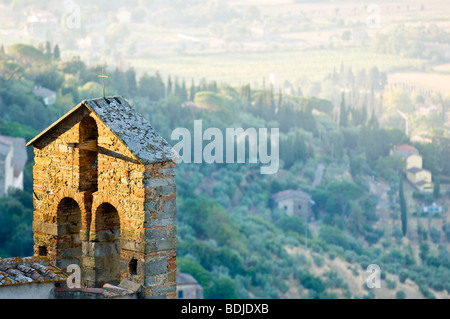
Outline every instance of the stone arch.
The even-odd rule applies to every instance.
[[[79,125],[79,144],[80,142],[79,151],[79,191],[86,191],[95,192],[98,188],[98,153],[97,149],[98,145],[98,129],[96,120],[90,116],[85,116],[81,121]]]
[[[99,230],[99,228],[96,224],[99,220],[97,216],[97,213],[99,206],[106,203],[112,205],[117,211],[119,218],[121,222],[123,218],[123,212],[122,205],[119,200],[115,197],[111,196],[109,196],[106,194],[101,194],[95,193],[97,194],[93,194],[92,206],[91,210],[92,214],[92,221],[90,226],[90,230],[91,232],[95,232]]]
[[[84,199],[84,194],[77,191],[72,188],[68,187],[64,187],[54,194],[54,202],[56,205],[54,208],[53,217],[54,215],[56,220],[58,212],[58,206],[61,201],[65,198],[69,197],[76,201],[80,209],[81,215],[81,221],[82,223],[81,228],[81,232],[89,231],[91,219],[91,215],[86,206],[85,197]]]
[[[118,210],[110,203],[103,201],[95,210],[91,227],[91,241],[93,244],[93,252],[95,267],[95,286],[100,287],[105,283],[116,284],[116,285],[120,283],[121,273],[121,258],[120,235],[121,226]]]
[[[56,255],[56,262],[58,267],[65,268],[70,264],[81,264],[82,252],[82,245],[80,237],[80,232],[82,225],[82,213],[79,204],[72,197],[63,197],[58,203],[56,214],[57,232]]]

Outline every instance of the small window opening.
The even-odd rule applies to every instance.
[[[43,246],[39,246],[38,251],[39,256],[47,256],[47,247]]]
[[[137,273],[137,259],[134,258],[133,257],[129,263],[129,271],[130,275],[136,275]]]

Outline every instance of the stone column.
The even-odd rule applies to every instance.
[[[176,298],[176,256],[177,242],[175,222],[176,218],[176,196],[175,175],[174,171],[175,163],[171,162],[147,164],[144,176],[145,198],[144,208],[145,212],[145,255],[144,278],[144,287],[143,292],[145,298]]]

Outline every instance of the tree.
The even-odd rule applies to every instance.
[[[304,220],[297,216],[283,216],[274,224],[285,232],[291,231],[304,236],[305,232],[309,232],[306,225],[305,226]]]
[[[407,230],[407,210],[406,201],[404,193],[403,184],[403,180],[401,176],[400,175],[399,194],[399,200],[400,204],[401,218],[402,230],[403,236],[406,236]]]
[[[348,120],[348,116],[345,103],[345,99],[344,92],[342,92],[341,98],[340,111],[339,124],[342,128],[343,127],[347,126]]]
[[[8,47],[8,54],[15,60],[23,66],[30,66],[34,64],[42,64],[48,61],[47,56],[42,52],[30,45],[23,44],[15,44]]]
[[[363,195],[363,191],[361,187],[354,183],[349,181],[344,181],[340,182],[333,182],[329,184],[328,189],[330,195],[327,201],[327,207],[330,204],[336,204],[340,207],[341,219],[342,227],[344,227],[345,217],[346,211],[347,213],[347,208],[350,202],[359,198]]]
[[[3,45],[3,43],[0,48],[0,60],[6,60],[6,54],[5,49]]]
[[[429,245],[426,243],[424,242],[420,244],[419,248],[420,252],[419,251],[419,256],[421,259],[423,263],[425,263],[427,258],[428,258],[429,250]]]
[[[167,96],[170,96],[172,93],[173,87],[172,82],[170,74],[168,77],[167,86]]]
[[[54,47],[53,52],[53,57],[55,60],[59,60],[60,58],[60,50],[58,45],[57,43]]]
[[[47,57],[51,57],[52,54],[51,45],[49,41],[46,41],[45,46],[45,50],[44,52]]]
[[[224,278],[213,279],[213,283],[205,292],[205,297],[209,299],[236,299],[237,297],[236,288],[234,282],[231,278],[227,277],[222,277]]]
[[[440,179],[439,177],[435,177],[435,179],[433,193],[434,198],[436,199],[440,197]]]
[[[189,92],[189,101],[193,101],[195,96],[196,90],[196,88],[193,77],[191,80],[191,84]]]
[[[198,281],[201,286],[205,288],[209,286],[211,280],[211,276],[209,274],[202,266],[192,259],[190,258],[184,257],[181,257],[177,258],[177,264],[180,271],[190,274]]]
[[[431,227],[429,231],[431,239],[432,239],[433,243],[438,244],[440,241],[441,236],[441,232],[437,229],[433,227]]]
[[[130,96],[134,96],[137,92],[137,88],[138,90],[136,79],[136,75],[135,71],[133,67],[132,67],[128,69],[125,74],[127,83],[128,93]]]

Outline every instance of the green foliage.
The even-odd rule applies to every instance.
[[[437,229],[433,227],[431,227],[429,232],[430,234],[431,240],[432,238],[433,243],[438,244],[440,242],[441,236],[441,232]]]
[[[419,256],[423,262],[427,262],[426,261],[428,257],[429,251],[429,246],[428,244],[423,242],[423,243],[420,244],[419,249],[420,249]]]
[[[298,234],[303,236],[305,235],[305,231],[307,226],[305,225],[304,220],[297,216],[282,216],[275,224],[276,226],[285,232],[287,232],[291,231]],[[307,230],[308,232],[309,234],[309,230]]]
[[[402,290],[398,290],[400,291],[397,291],[395,296],[397,300],[398,299],[405,299],[406,297],[406,293]]]
[[[359,254],[363,253],[363,249],[359,241],[353,237],[347,235],[340,229],[336,227],[324,225],[320,228],[319,233],[319,237],[323,240],[328,244],[339,246],[346,250],[350,250],[354,251]]]
[[[239,246],[239,242],[241,237],[228,214],[215,202],[212,200],[202,196],[189,198],[181,204],[180,211],[184,213],[182,215],[182,220],[188,223],[195,231],[196,237],[200,239],[215,239],[221,245],[234,245]]]
[[[0,198],[0,256],[6,257],[17,256],[29,256],[33,254],[33,235],[31,227],[33,216],[33,203],[31,194],[20,190],[15,190],[6,197]]]
[[[443,29],[433,24],[427,26],[423,25],[419,26],[405,26],[403,23],[390,29],[386,32],[377,34],[372,42],[372,46],[377,52],[384,53],[398,54],[402,56],[422,58],[432,58],[437,53],[430,49],[426,48],[424,44],[429,42],[446,43],[450,43],[450,35]]]
[[[302,286],[303,286],[307,289],[315,291],[317,293],[321,293],[325,290],[325,286],[321,279],[317,277],[312,274],[307,270],[300,270],[296,275],[300,282]]]
[[[404,168],[404,162],[389,153],[393,146],[409,142],[408,138],[401,130],[380,128],[374,113],[367,122],[367,105],[347,105],[343,97],[342,126],[338,127],[331,101],[316,98],[288,96],[283,92],[274,93],[272,88],[256,89],[246,85],[239,90],[203,80],[197,86],[192,79],[189,90],[182,78],[172,77],[165,81],[159,73],[142,75],[137,79],[133,67],[126,70],[116,69],[109,74],[106,94],[121,94],[133,99],[133,104],[168,141],[174,127],[192,128],[193,119],[203,119],[205,127],[268,127],[280,128],[280,155],[282,172],[273,176],[261,176],[256,173],[257,165],[177,165],[177,227],[179,240],[178,263],[180,270],[192,274],[205,289],[205,296],[211,298],[278,298],[288,291],[291,273],[307,289],[311,298],[336,298],[325,289],[344,289],[344,297],[352,297],[347,283],[334,272],[329,272],[320,277],[311,274],[307,268],[326,266],[325,252],[332,258],[342,258],[355,264],[350,267],[357,277],[359,267],[378,262],[385,271],[393,273],[401,266],[400,281],[409,278],[420,286],[425,296],[430,296],[429,289],[450,289],[446,283],[450,261],[449,253],[440,246],[439,250],[421,248],[422,263],[416,266],[413,253],[398,242],[399,249],[385,237],[382,246],[378,244],[384,233],[383,229],[376,228],[378,199],[367,194],[367,175],[381,176],[392,184],[392,198],[397,196],[396,175]],[[60,62],[58,51],[49,44],[41,50],[19,46],[5,52],[0,49],[0,134],[23,137],[28,141],[83,99],[100,96],[102,91],[98,76],[104,66],[87,66],[78,57]],[[32,254],[32,161],[24,171],[25,192],[15,192],[9,197],[0,199],[0,255],[24,256]],[[312,234],[303,220],[298,217],[290,217],[269,208],[269,197],[276,192],[301,187],[309,191],[315,203],[315,216],[320,226],[318,237]],[[450,156],[450,140],[438,138],[434,143],[416,145],[424,159],[424,167],[438,173],[450,173],[450,164],[441,159]],[[358,84],[360,88],[380,90],[386,82],[385,75],[376,68],[353,74],[350,67],[333,75]],[[45,86],[57,91],[57,102],[52,106],[47,106],[31,92],[35,84]],[[329,173],[333,167],[343,167],[337,174],[326,174],[320,187],[309,190],[318,162],[324,163]],[[290,255],[284,247],[305,245],[305,229],[314,263],[310,262],[304,254]],[[231,38],[234,31],[245,33],[240,24],[221,30],[223,37]],[[404,108],[402,94],[386,100],[396,107]],[[434,243],[443,243],[439,230],[430,228],[430,237]],[[180,106],[189,99],[206,108],[195,110]],[[127,33],[126,27],[109,29],[109,33]],[[443,225],[443,233],[450,239],[450,225]],[[340,176],[347,176],[349,166],[352,180],[342,180]],[[393,233],[398,240],[402,232],[399,228]],[[208,9],[220,6],[216,3]],[[373,298],[370,293],[363,297]]]
[[[211,277],[209,274],[202,266],[192,259],[187,257],[181,257],[177,258],[177,266],[180,270],[182,272],[190,274],[197,280],[202,287],[208,287],[210,283],[211,279]]]
[[[403,181],[402,177],[400,177],[399,198],[400,205],[401,219],[402,230],[403,236],[406,236],[407,230],[407,220],[408,216],[407,211],[406,201],[403,188]]]
[[[34,47],[30,45],[24,44],[15,44],[8,47],[7,50],[8,54],[16,61],[23,65],[27,66],[31,66],[33,64],[42,64],[48,62],[48,57],[43,53]]]
[[[339,275],[336,271],[332,271],[325,272],[326,281],[325,279],[324,283],[327,288],[336,289],[348,289],[348,285]]]
[[[399,175],[403,170],[406,166],[405,165],[405,159],[398,155],[395,154],[387,156],[382,156],[377,159],[375,169],[378,174],[384,179],[388,181],[394,177]]]
[[[234,281],[228,277],[218,278],[218,279],[214,278],[210,287],[204,293],[206,298],[211,299],[236,299],[237,297],[236,289]]]

